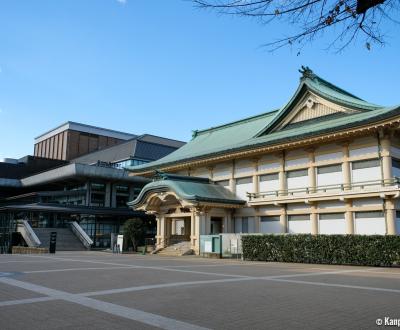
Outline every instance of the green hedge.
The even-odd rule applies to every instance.
[[[354,265],[383,266],[391,266],[395,264],[400,264],[400,236],[381,236],[375,235],[371,236],[357,235],[302,235],[246,235],[242,237],[243,256],[245,260],[251,260],[281,262],[306,263]]]

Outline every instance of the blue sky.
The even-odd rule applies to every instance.
[[[338,54],[324,51],[328,36],[304,49],[300,56],[288,48],[271,53],[259,46],[286,31],[284,25],[261,26],[255,21],[219,15],[195,8],[189,0],[1,0],[0,12],[0,157],[19,157],[33,153],[33,137],[68,120],[139,134],[150,133],[177,139],[190,140],[192,130],[205,128],[271,110],[281,106],[290,98],[298,83],[300,65],[308,65],[318,74],[355,94],[372,102],[385,105],[400,104],[400,60],[400,43],[399,26],[386,27],[388,45],[367,51],[361,42]]]

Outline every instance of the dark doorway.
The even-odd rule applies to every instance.
[[[211,217],[211,234],[218,234],[222,233],[222,224],[223,218],[219,217]]]

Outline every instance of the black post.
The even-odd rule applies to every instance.
[[[50,235],[50,240],[49,253],[54,254],[56,253],[56,244],[57,236],[57,232],[51,232]]]

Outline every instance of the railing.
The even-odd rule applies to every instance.
[[[29,247],[39,247],[41,244],[41,242],[35,233],[27,220],[18,220],[17,231],[20,232],[25,241]]]
[[[270,191],[257,193],[247,193],[249,200],[260,198],[274,198],[284,196],[292,196],[300,194],[308,194],[323,193],[339,191],[341,192],[345,191],[358,190],[363,190],[368,188],[377,187],[387,187],[396,185],[400,185],[400,179],[397,177],[389,179],[381,180],[367,181],[345,184],[326,185],[322,186],[313,187],[297,188],[291,189]]]
[[[73,221],[75,222],[71,222],[71,229],[72,231],[75,235],[82,243],[87,249],[90,249],[91,245],[93,245],[94,242],[93,241],[86,233],[77,222]]]

